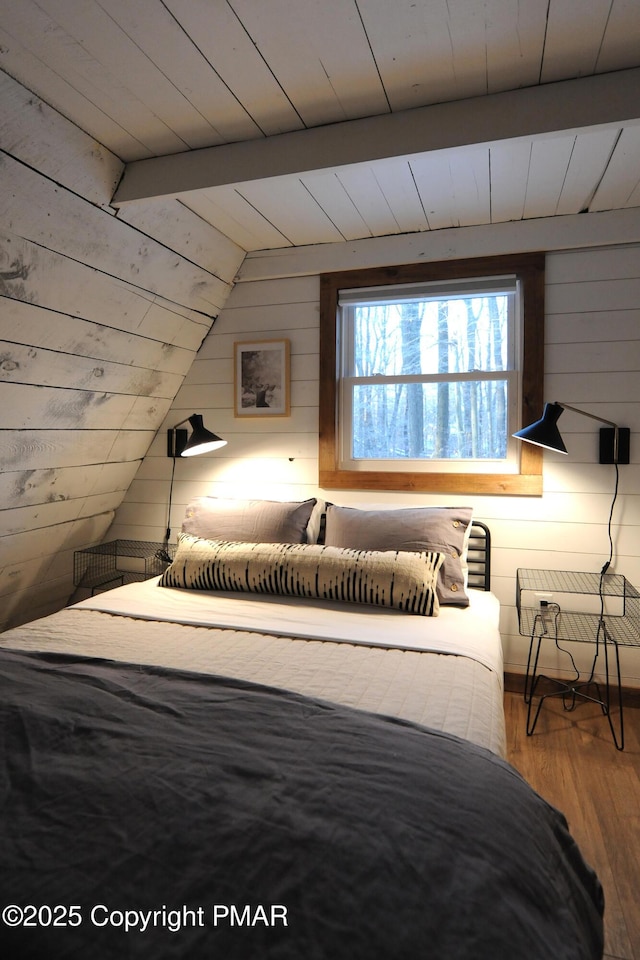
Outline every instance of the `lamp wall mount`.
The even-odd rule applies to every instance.
[[[174,427],[167,430],[167,457],[174,458],[181,456],[187,442],[188,436],[188,429]]]
[[[599,464],[609,464],[628,465],[630,462],[630,428],[622,427],[616,427],[610,428],[602,427],[600,431],[599,454]]]

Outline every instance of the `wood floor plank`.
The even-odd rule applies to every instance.
[[[585,858],[597,872],[605,892],[605,960],[640,960],[640,913],[637,908],[637,894],[640,882],[640,707],[625,707],[625,750],[617,751],[613,743],[608,722],[597,705],[579,704],[573,712],[564,711],[561,699],[545,702],[533,737],[526,736],[526,709],[521,693],[507,692],[505,698],[508,740],[508,759],[543,797],[564,813]]]

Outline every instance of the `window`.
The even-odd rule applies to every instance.
[[[535,254],[332,274],[321,277],[320,485],[328,488],[433,490],[490,493],[541,493],[541,452],[512,440],[512,432],[536,417],[542,405],[544,256]]]

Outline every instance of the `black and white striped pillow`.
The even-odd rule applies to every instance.
[[[192,589],[251,592],[363,603],[392,608],[423,616],[435,616],[440,611],[436,588],[438,573],[444,558],[439,552],[369,551],[312,544],[263,543],[212,541],[181,533],[174,560],[162,576],[159,585]]]

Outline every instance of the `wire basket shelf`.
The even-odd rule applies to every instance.
[[[554,637],[563,640],[595,643],[602,631],[606,629],[607,639],[624,646],[640,646],[640,593],[624,576],[616,574],[602,574],[587,572],[518,569],[517,574],[517,607],[521,635],[533,635],[541,626],[540,600],[547,597],[549,604],[547,617]]]
[[[77,587],[89,589],[94,593],[100,590],[106,590],[118,585],[145,580],[163,573],[169,562],[164,553],[166,546],[159,542],[118,539],[74,552],[74,582]]]

